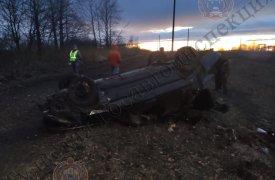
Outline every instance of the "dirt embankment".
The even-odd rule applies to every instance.
[[[39,124],[41,116],[35,107],[37,103],[43,102],[46,96],[54,92],[56,85],[55,81],[50,81],[31,87],[24,87],[2,94],[0,107],[1,107],[1,140],[0,165],[0,174],[4,180],[8,174],[11,179],[27,179],[27,177],[45,179],[51,179],[53,170],[58,163],[72,157],[86,165],[91,179],[201,179],[275,179],[274,166],[274,142],[268,140],[262,135],[256,132],[256,128],[271,129],[275,127],[274,113],[275,105],[275,82],[275,56],[256,54],[252,55],[239,52],[234,54],[227,54],[231,59],[231,74],[229,82],[229,96],[224,96],[219,93],[214,93],[219,100],[225,102],[229,105],[229,111],[223,114],[215,111],[205,112],[189,111],[187,116],[180,119],[170,119],[170,122],[151,124],[140,127],[128,127],[116,122],[108,122],[104,125],[80,130],[62,133],[47,132]],[[146,57],[138,54],[134,59],[127,61],[121,69],[126,70],[144,65]],[[103,65],[101,70],[86,71],[94,75],[108,71],[109,67]],[[171,123],[177,124],[173,132],[167,131]],[[26,127],[35,129],[26,135]],[[20,130],[13,130],[17,127],[25,127]],[[194,124],[190,119],[197,119]]]

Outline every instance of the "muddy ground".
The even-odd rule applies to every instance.
[[[231,60],[231,74],[229,82],[229,93],[226,97],[219,92],[212,92],[218,100],[228,105],[229,111],[225,113],[213,110],[204,112],[193,110],[187,110],[190,119],[196,119],[196,122],[189,120],[185,117],[175,119],[171,118],[164,122],[154,123],[139,127],[130,127],[115,121],[108,121],[98,126],[65,132],[55,132],[47,130],[42,122],[42,115],[38,107],[39,104],[43,104],[46,98],[57,90],[57,76],[40,80],[31,80],[13,83],[1,84],[0,103],[0,175],[1,179],[52,179],[52,173],[57,164],[71,157],[87,166],[90,179],[271,179],[275,179],[274,137],[269,138],[256,132],[257,127],[267,130],[275,129],[275,54],[252,52],[232,52],[226,54]],[[122,69],[124,71],[146,65],[147,53],[140,53],[126,57]],[[104,63],[98,63],[93,67],[85,68],[84,73],[94,78],[108,75],[109,67]],[[168,131],[171,124],[175,124],[174,132]],[[66,69],[65,74],[71,69]]]

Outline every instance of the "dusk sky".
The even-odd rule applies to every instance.
[[[171,28],[172,26],[173,0],[118,0],[121,10],[123,11],[122,16],[122,24],[130,23],[124,31],[125,36],[133,35],[139,38],[139,42],[148,42],[157,40],[160,34],[162,39],[168,41],[171,37],[171,33],[167,28]],[[187,34],[187,30],[179,27],[193,27],[190,31],[190,39],[194,41],[200,39],[208,32],[222,22],[227,18],[213,19],[202,16],[198,6],[198,0],[177,0],[176,9],[176,26],[179,30],[175,32],[175,36],[176,40],[186,40]],[[252,18],[238,26],[235,30],[230,32],[227,36],[229,37],[233,36],[240,40],[240,36],[259,39],[274,39],[271,43],[275,44],[275,1],[270,0],[269,4],[262,9]],[[234,7],[232,13],[235,12],[252,0],[234,0]],[[254,36],[256,35],[266,35],[264,36]],[[260,0],[264,3],[265,3],[265,0]],[[166,28],[167,32],[164,32]],[[249,37],[248,35],[254,35]]]

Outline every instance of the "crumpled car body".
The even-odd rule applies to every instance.
[[[78,124],[83,123],[83,118],[88,119],[105,113],[118,118],[126,112],[144,112],[150,108],[155,107],[164,112],[171,111],[185,105],[192,103],[200,90],[207,89],[207,86],[214,78],[213,68],[221,56],[219,53],[211,52],[201,57],[197,51],[190,47],[184,47],[177,51],[173,60],[163,63],[154,64],[110,77],[93,80],[87,77],[77,77],[70,80],[67,86],[64,86],[60,91],[49,98],[44,111],[45,117],[48,123],[61,125]]]

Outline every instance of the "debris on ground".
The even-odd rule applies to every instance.
[[[176,125],[177,124],[173,123],[169,126],[168,131],[170,132],[174,132],[175,127],[176,129]]]

